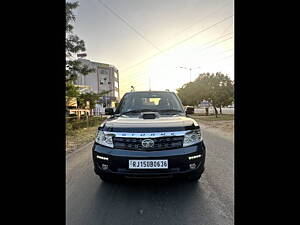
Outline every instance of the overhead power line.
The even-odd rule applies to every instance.
[[[215,43],[207,47],[201,49],[199,50],[203,50],[202,51],[210,48],[214,46],[219,44],[220,43],[224,42],[233,38],[233,36],[230,37],[221,41]]]
[[[216,23],[194,34],[185,39],[174,44],[167,48],[162,50],[162,51],[155,54],[151,56],[146,58],[139,62],[128,67],[124,69],[120,69],[120,71],[125,72],[130,69],[139,65],[161,54],[189,40],[193,38],[203,32],[208,30],[217,25],[227,20],[234,16],[232,15],[228,17],[227,17]]]
[[[226,3],[222,5],[222,6],[211,13],[205,16],[198,20],[194,23],[191,24],[180,31],[175,33],[175,34],[171,36],[174,37],[175,37],[189,29],[195,25],[201,23],[199,22],[203,22],[204,20],[218,12],[220,10],[224,8],[230,4],[232,4],[232,1],[230,1]]]
[[[101,0],[97,0],[100,4],[113,14],[115,16],[119,19],[125,24],[132,30],[141,38],[151,45],[154,48],[159,51],[161,51],[157,46],[140,32],[128,22],[115,11],[105,3]]]
[[[148,84],[144,81],[140,82],[131,82],[127,83],[124,85],[122,86],[126,86],[130,84],[131,83],[133,83],[135,87],[135,88],[139,89],[140,88],[148,86],[146,85]],[[209,65],[214,64],[221,61],[225,60],[225,59],[233,57],[234,56],[233,54],[228,56],[220,58],[219,58],[216,60],[215,60],[208,64]],[[224,65],[227,66],[231,64],[229,64]],[[126,92],[125,90],[124,93]]]
[[[216,45],[217,45],[230,39],[232,39],[232,37],[230,37],[228,38],[223,40],[215,43],[207,47],[200,49],[199,53],[200,52],[204,50],[208,49],[215,46]],[[206,46],[206,45],[219,40],[220,39],[230,34],[232,34],[232,32],[225,34],[218,37],[214,39],[203,44],[202,46]],[[140,71],[135,73],[134,73],[127,76],[126,78],[132,77],[134,75],[139,74],[142,72]],[[221,53],[223,53],[222,51]]]
[[[99,3],[125,24],[127,26],[132,30],[141,38],[151,45],[154,48],[159,51],[161,51],[159,47],[156,45],[144,35],[133,26],[124,18],[122,17],[106,3],[101,0],[97,0],[98,2]],[[222,5],[222,6],[211,13],[203,17],[199,20],[180,31],[178,32],[174,35],[172,35],[172,37],[176,36],[180,33],[182,33],[197,24],[204,21],[204,20],[210,16],[214,15],[216,13],[220,10],[224,8],[232,2],[230,1],[226,3]]]
[[[224,29],[225,30],[221,33],[223,34],[221,35],[215,39],[211,40],[212,41],[207,42],[201,46],[203,47],[201,48],[200,47],[200,51],[202,51],[206,49],[209,49],[214,46],[218,44],[219,42],[214,43],[214,44],[207,47],[203,48],[205,45],[212,43],[222,38],[231,34],[233,34],[233,32],[230,32],[225,34],[225,33],[232,25],[232,23],[230,23],[230,25]],[[231,38],[224,40],[225,41],[231,39],[233,37],[229,37]],[[205,52],[201,54],[200,55],[206,54],[205,53]]]
[[[207,64],[202,65],[204,66],[204,67],[208,65],[215,64],[217,62],[224,60],[224,59],[232,57],[234,55],[228,55],[230,56],[225,56],[220,58],[216,58],[216,60],[211,61]],[[138,84],[145,83],[145,81],[138,81],[138,82],[130,80],[126,80],[125,82],[122,82],[122,86],[123,85],[127,86],[125,85],[132,83]],[[144,75],[145,73],[141,71],[135,73],[133,74],[128,75],[130,76],[126,76],[127,79],[133,76],[134,75],[141,74],[139,75]],[[233,50],[233,48],[230,49],[216,53],[218,54],[219,54],[219,55]]]
[[[149,43],[152,47],[159,51],[160,52],[146,59],[145,60],[146,61],[166,51],[192,38],[202,32],[206,31],[206,30],[212,28],[210,27],[209,27],[179,42],[178,42],[171,46],[166,49],[162,50],[159,48],[151,41],[135,28],[127,21],[122,17],[114,10],[109,6],[101,0],[97,0],[98,2],[99,3],[124,23],[139,36],[144,40]],[[220,10],[221,9],[227,6],[227,5],[232,2],[227,2],[229,3],[226,3],[219,8],[213,12],[207,15],[200,20],[193,24],[185,28],[185,29],[181,31],[179,32],[183,32],[196,24],[202,21],[208,17],[214,14]],[[144,62],[144,60],[136,64],[125,69],[125,71]],[[229,16],[229,18],[225,18],[225,20],[230,18]],[[213,26],[217,25],[219,23],[215,24]],[[220,23],[224,21],[222,21],[218,22]]]
[[[120,71],[124,72],[130,69],[147,61],[175,47],[195,37],[201,33],[202,33],[210,29],[227,20],[233,17],[233,15],[232,15],[230,16],[229,16],[208,27],[204,29],[199,31],[185,39],[178,42],[172,45],[165,49],[164,49],[157,53],[149,57],[148,57],[141,61],[122,70],[121,68]]]

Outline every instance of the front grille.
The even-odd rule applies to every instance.
[[[169,149],[179,148],[183,146],[183,141],[184,137],[182,136],[179,136],[175,137],[170,137],[150,138],[150,139],[154,141],[154,146],[151,148],[146,148],[142,146],[142,141],[146,139],[140,138],[130,138],[114,137],[113,140],[115,149],[116,148],[130,150],[136,150],[151,151]]]

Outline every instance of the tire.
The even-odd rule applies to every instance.
[[[192,182],[196,182],[200,179],[202,174],[204,171],[204,167],[203,167],[199,170],[201,171],[198,171],[192,174],[187,177],[187,180]]]
[[[188,181],[192,182],[196,182],[200,179],[202,174],[194,174],[196,175],[192,175],[188,177]]]
[[[99,173],[99,176],[102,181],[112,183],[118,182],[119,180],[118,178],[113,176],[101,173]]]

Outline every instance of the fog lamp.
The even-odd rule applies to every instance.
[[[102,164],[102,168],[103,170],[107,170],[108,169],[108,165],[106,164]]]
[[[195,169],[196,168],[196,164],[194,163],[193,163],[189,165],[190,167],[190,169]]]

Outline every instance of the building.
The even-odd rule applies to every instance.
[[[119,74],[117,68],[112,65],[101,63],[95,62],[85,59],[78,59],[83,65],[87,65],[89,69],[94,69],[94,71],[86,75],[79,75],[74,84],[89,88],[85,89],[96,93],[100,93],[104,91],[111,91],[102,98],[103,99],[99,99],[99,103],[95,110],[95,114],[104,113],[104,108],[109,107],[115,107],[115,102],[119,102],[120,98],[119,79]]]

